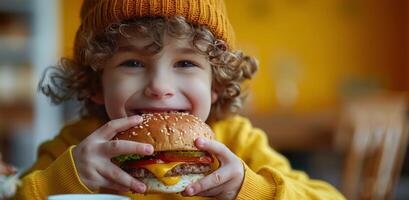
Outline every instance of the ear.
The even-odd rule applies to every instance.
[[[104,103],[104,97],[102,93],[103,92],[99,92],[89,98],[95,103],[99,105],[103,105]]]
[[[211,94],[211,102],[212,104],[216,102],[218,98],[218,95],[216,91],[214,90],[216,89],[212,89]]]

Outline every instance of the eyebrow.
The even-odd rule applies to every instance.
[[[139,48],[133,45],[127,45],[119,46],[117,50],[117,52],[139,52],[137,53],[143,52],[148,49],[152,48],[152,44],[150,44],[143,47]],[[183,47],[181,48],[176,48],[175,51],[176,53],[185,54],[193,54],[193,55],[198,53],[198,51],[196,49]]]
[[[119,52],[133,52],[137,51],[136,52],[140,51],[146,47],[139,48],[133,45],[125,45],[123,46],[119,46],[117,50]]]
[[[139,47],[131,44],[127,45],[123,45],[118,47],[117,52],[129,52],[141,54],[143,55],[148,54],[154,54],[160,51],[161,48],[158,46],[154,44],[156,43],[152,43],[145,46]]]
[[[186,54],[196,54],[199,52],[195,49],[191,48],[177,48],[176,51],[177,53]]]

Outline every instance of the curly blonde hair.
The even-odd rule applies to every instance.
[[[239,51],[229,51],[225,42],[214,37],[214,36],[205,25],[193,25],[187,22],[184,17],[177,16],[168,18],[160,17],[150,17],[127,20],[117,24],[112,24],[103,31],[95,31],[79,32],[76,39],[80,49],[76,49],[77,54],[72,59],[63,57],[57,66],[48,68],[45,72],[39,84],[39,90],[44,94],[49,97],[54,104],[59,104],[74,97],[83,103],[81,115],[96,115],[108,121],[109,119],[106,113],[104,105],[99,105],[93,102],[90,97],[95,95],[102,90],[101,79],[101,64],[116,52],[118,37],[150,37],[152,40],[152,51],[159,52],[163,46],[163,38],[165,34],[169,35],[176,38],[190,38],[194,47],[201,53],[206,55],[211,65],[213,81],[212,86],[218,95],[218,99],[212,106],[208,121],[218,120],[238,112],[242,106],[243,101],[245,96],[241,88],[241,83],[246,80],[251,79],[257,70],[258,66],[257,61],[252,57],[245,55]]]

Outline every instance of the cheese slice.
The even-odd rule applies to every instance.
[[[216,170],[220,167],[220,163],[216,156],[212,155],[213,161],[210,165],[211,166],[211,170],[208,172],[210,173]]]
[[[156,178],[166,185],[172,185],[177,184],[180,180],[181,176],[165,177],[165,175],[166,173],[171,170],[175,167],[180,164],[183,164],[183,162],[169,162],[171,163],[157,164],[151,164],[143,166],[144,168],[148,170],[153,174],[154,174]]]

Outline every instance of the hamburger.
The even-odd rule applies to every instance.
[[[151,144],[154,149],[154,153],[148,156],[144,156],[136,154],[128,155],[120,155],[112,160],[129,174],[146,184],[147,188],[146,192],[167,193],[175,193],[183,191],[187,185],[198,180],[217,168],[218,163],[214,157],[207,152],[197,149],[194,143],[195,139],[199,137],[203,137],[213,141],[215,137],[208,125],[195,116],[186,113],[176,112],[171,112],[167,113],[158,113],[142,114],[143,122],[139,125],[118,134],[112,139],[127,140]]]

